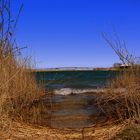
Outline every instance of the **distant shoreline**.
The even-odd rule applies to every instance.
[[[66,68],[54,68],[40,69],[32,69],[32,71],[39,72],[45,72],[58,71],[99,71],[97,70],[102,71],[114,71],[118,69],[113,68],[92,68],[88,67],[90,68],[87,67],[83,68],[85,67],[80,68],[82,67],[68,67]]]

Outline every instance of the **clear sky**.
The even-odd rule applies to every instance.
[[[21,47],[28,46],[27,50],[24,50],[23,54],[30,54],[36,62],[38,68],[59,67],[69,67],[73,66],[90,67],[105,67],[112,66],[113,63],[119,61],[118,57],[115,54],[107,45],[101,36],[101,32],[106,32],[111,35],[114,26],[118,33],[120,37],[125,40],[127,45],[130,52],[134,52],[136,56],[140,56],[140,0],[21,0],[23,1],[13,3],[13,7],[17,10],[20,2],[23,2],[24,6],[17,28],[16,33],[17,42]]]

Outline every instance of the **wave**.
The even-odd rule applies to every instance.
[[[79,94],[91,92],[94,93],[95,92],[96,93],[103,92],[106,90],[104,89],[94,89],[96,88],[92,89],[79,89],[65,88],[61,88],[63,89],[58,89],[54,90],[54,94],[59,95],[66,95],[75,94]]]
[[[110,89],[106,88],[92,89],[79,89],[65,88],[61,88],[63,89],[58,89],[54,90],[54,94],[59,95],[65,95],[76,94],[91,93],[102,93],[107,91]],[[114,89],[115,94],[116,93],[120,93],[128,91],[124,88],[118,88]]]

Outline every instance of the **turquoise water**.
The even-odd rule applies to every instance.
[[[60,89],[64,88],[75,89],[93,89],[105,87],[107,85],[107,81],[115,76],[118,72],[114,71],[53,71],[47,72],[48,71],[44,72],[36,72],[36,75],[38,83],[41,83],[47,89]]]

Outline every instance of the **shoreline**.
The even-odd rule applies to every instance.
[[[79,67],[75,68],[71,68],[67,67],[69,68],[54,68],[40,69],[33,69],[30,71],[37,72],[47,72],[60,71],[116,71],[119,69],[113,68],[89,68],[91,67],[87,68],[77,68]]]

